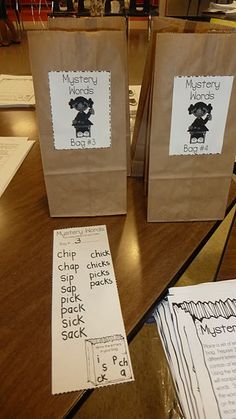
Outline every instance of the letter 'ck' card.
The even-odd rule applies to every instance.
[[[111,120],[110,71],[52,71],[48,73],[49,79],[52,120],[53,126],[54,143],[55,149],[79,149],[102,148],[110,147],[111,143]]]
[[[188,76],[180,76],[174,78],[174,84],[172,108],[170,143],[169,155],[190,155],[213,154],[221,153],[223,144],[225,127],[227,118],[233,80],[234,76]]]
[[[134,380],[122,315],[120,306],[112,260],[105,225],[58,230],[54,230],[53,263],[52,314],[52,390],[53,394],[92,388],[130,381]]]

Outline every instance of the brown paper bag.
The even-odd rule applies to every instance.
[[[178,221],[215,220],[224,218],[233,168],[234,159],[236,148],[236,122],[235,118],[236,100],[236,63],[235,52],[236,33],[204,33],[208,24],[203,23],[200,27],[200,33],[156,33],[155,58],[153,65],[154,79],[152,96],[148,178],[148,221]],[[189,31],[196,30],[196,26],[192,22],[187,24]]]
[[[94,32],[54,31],[33,31],[29,33],[29,44],[31,64],[34,83],[42,159],[50,212],[50,216],[88,216],[122,214],[126,213],[126,192],[127,174],[126,151],[126,105],[125,90],[126,82],[124,50],[124,38],[121,31],[98,31]]]
[[[135,177],[143,177],[145,172],[145,150],[147,146],[148,140],[147,134],[148,130],[148,115],[151,111],[150,105],[151,99],[150,93],[151,85],[151,81],[153,78],[154,64],[156,44],[156,33],[172,33],[195,32],[199,33],[213,31],[221,31],[232,32],[232,28],[224,27],[223,29],[221,25],[211,24],[207,22],[197,22],[174,18],[162,17],[154,17],[152,20],[152,29],[151,34],[144,71],[139,102],[134,129],[134,131],[131,148],[131,175]]]
[[[127,40],[127,25],[126,21],[124,17],[116,16],[107,16],[103,17],[84,17],[78,18],[68,17],[48,18],[48,28],[52,30],[88,31],[111,30],[121,30],[124,38],[124,49],[123,53],[124,57],[126,70],[125,69],[126,81],[125,91],[126,103],[126,135],[127,157],[127,171],[128,177],[131,173],[131,159],[130,140],[130,120],[129,113],[128,76],[128,63]]]

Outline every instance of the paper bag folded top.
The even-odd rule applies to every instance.
[[[106,17],[86,17],[80,18],[68,17],[64,17],[48,18],[48,28],[54,30],[85,30],[87,31],[92,30],[92,31],[99,30],[119,30],[126,31],[126,23],[125,18],[117,16],[110,17],[104,16]]]
[[[98,31],[94,32],[78,31],[34,31],[29,34],[30,57],[35,90],[37,116],[39,127],[41,152],[50,212],[50,216],[90,216],[120,214],[126,213],[126,194],[127,172],[126,145],[126,67],[124,54],[124,37],[122,31]]]

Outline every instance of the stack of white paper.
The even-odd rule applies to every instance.
[[[185,287],[170,288],[167,298],[160,303],[155,310],[154,315],[171,372],[177,393],[185,418],[206,419],[236,419],[236,280]]]
[[[236,12],[236,1],[231,2],[233,3],[227,4],[211,2],[207,11],[211,13],[218,13],[220,12],[226,15],[230,15],[231,16],[235,14]]]

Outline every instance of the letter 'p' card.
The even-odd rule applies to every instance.
[[[117,288],[106,228],[102,225],[98,226],[54,230],[53,257],[52,312],[52,390],[53,394],[92,388],[130,381],[134,380]]]

